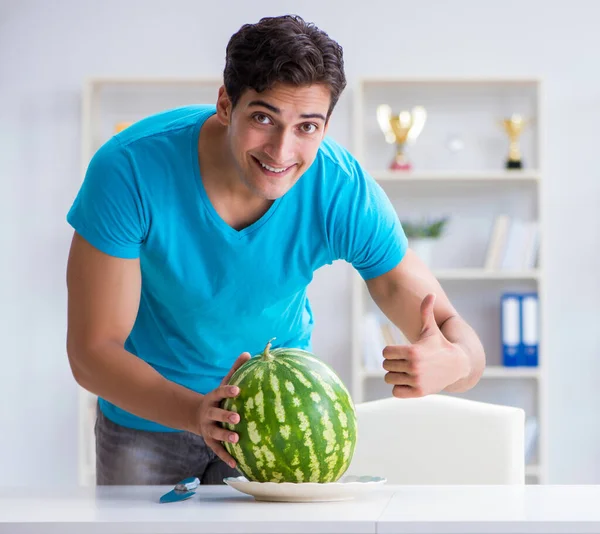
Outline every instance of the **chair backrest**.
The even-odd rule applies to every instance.
[[[359,475],[385,476],[391,484],[524,484],[525,478],[524,436],[525,414],[521,408],[490,404],[439,394],[413,399],[388,398],[357,404],[358,439],[352,462],[346,474]]]

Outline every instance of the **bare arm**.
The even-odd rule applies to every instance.
[[[386,274],[367,281],[368,290],[380,309],[404,334],[411,343],[415,343],[424,337],[422,306],[427,295],[432,293],[436,296],[433,308],[435,323],[447,341],[461,349],[465,357],[464,376],[446,386],[444,391],[453,392],[461,392],[472,388],[479,380],[485,366],[485,356],[483,347],[478,337],[471,327],[462,319],[450,302],[438,281],[424,263],[409,249],[400,264]]]
[[[67,268],[68,312],[67,350],[71,368],[75,379],[83,388],[136,415],[173,428],[192,431],[198,433],[197,412],[203,396],[166,379],[141,359],[124,349],[125,342],[133,326],[138,310],[141,287],[141,278],[139,260],[120,259],[105,254],[94,247],[76,233],[72,242]]]

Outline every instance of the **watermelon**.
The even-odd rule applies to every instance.
[[[347,470],[355,450],[357,430],[355,407],[350,395],[344,384],[331,368],[308,351],[292,348],[277,348],[270,350],[272,339],[268,343],[263,353],[256,355],[237,369],[228,384],[239,386],[240,391],[237,397],[224,399],[221,408],[240,414],[240,422],[236,424],[223,423],[223,427],[238,433],[239,439],[237,443],[223,442],[224,446],[237,463],[237,468],[248,480],[262,482],[324,483],[337,481]]]

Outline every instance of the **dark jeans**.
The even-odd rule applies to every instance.
[[[97,419],[95,425],[96,447],[96,485],[173,485],[185,478],[194,476],[199,478],[201,484],[223,484],[223,478],[241,476],[237,470],[231,468],[217,456],[205,443],[202,437],[188,432],[152,432],[133,429],[118,425],[105,417],[101,410],[97,407]]]

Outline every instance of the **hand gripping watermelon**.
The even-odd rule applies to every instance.
[[[224,399],[221,407],[240,414],[240,422],[234,425],[223,422],[224,427],[238,433],[240,440],[236,443],[223,442],[224,446],[236,461],[238,469],[248,480],[262,482],[335,482],[345,473],[351,461],[356,443],[356,416],[353,402],[347,389],[333,370],[309,352],[292,348],[277,348],[270,350],[272,339],[262,353],[245,362],[232,376],[228,384],[237,386],[241,389],[237,397]]]

